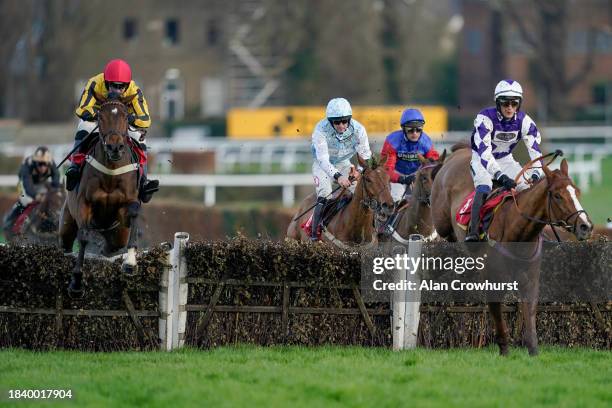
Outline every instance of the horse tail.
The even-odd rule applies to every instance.
[[[467,141],[462,141],[455,143],[451,148],[451,152],[455,152],[458,150],[464,149],[471,148],[471,144]]]

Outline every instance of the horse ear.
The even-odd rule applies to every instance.
[[[545,174],[547,179],[551,179],[552,175],[552,173],[550,169],[549,169],[547,165],[543,164],[542,169]]]
[[[443,164],[446,158],[447,152],[446,148],[445,150],[444,148],[443,152],[438,161],[439,164]]]
[[[138,94],[132,94],[134,95],[127,96],[120,98],[121,102],[126,105],[129,105],[132,101],[137,95]]]
[[[364,169],[369,167],[367,161],[362,158],[358,153],[357,156],[357,157],[359,165]]]
[[[561,163],[561,164],[560,168],[562,173],[566,176],[568,176],[569,175],[568,170],[568,164],[566,159],[563,159]]]

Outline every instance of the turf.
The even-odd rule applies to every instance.
[[[608,218],[612,218],[612,158],[608,158],[602,161],[602,183],[598,185],[592,182],[588,193],[583,193],[580,199],[583,206],[595,224],[599,225],[606,224]]]
[[[149,407],[186,406],[357,406],[432,406],[484,407],[497,406],[567,406],[602,407],[612,405],[612,353],[605,351],[543,347],[539,357],[530,358],[524,349],[512,349],[510,357],[501,359],[494,348],[480,349],[424,350],[393,352],[387,349],[326,347],[321,348],[236,346],[215,349],[207,351],[187,349],[171,353],[154,352],[142,353],[84,353],[63,351],[40,353],[18,350],[0,350],[0,405],[11,403],[6,400],[7,390],[12,388],[27,389],[53,388],[71,389],[74,398],[65,404],[76,406],[144,406]],[[21,400],[16,406],[33,406]]]

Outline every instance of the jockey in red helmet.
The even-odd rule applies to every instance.
[[[151,123],[147,103],[141,90],[132,79],[131,69],[128,63],[120,59],[116,59],[109,61],[103,72],[91,78],[87,83],[81,96],[79,104],[76,109],[76,114],[80,119],[75,137],[75,148],[79,143],[80,147],[71,157],[71,164],[66,171],[66,188],[70,191],[76,187],[80,179],[81,167],[84,162],[89,143],[81,143],[86,136],[90,134],[96,127],[97,113],[99,109],[99,100],[105,100],[110,93],[117,93],[123,97],[135,96],[128,105],[129,119],[129,134],[132,146],[139,158],[143,173],[140,188],[140,199],[144,202],[150,201],[153,193],[158,190],[159,184],[157,180],[147,180],[146,132]]]

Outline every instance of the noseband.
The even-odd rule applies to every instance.
[[[389,214],[384,214],[384,208],[380,202],[376,198],[384,188],[384,186],[380,188],[377,192],[370,197],[368,196],[365,184],[368,181],[362,173],[361,182],[362,180],[361,187],[362,185],[363,198],[361,201],[362,206],[373,211],[378,215],[382,212],[384,216]]]
[[[106,131],[107,132],[102,132],[100,126],[100,132],[98,132],[98,137],[106,153],[107,142],[106,144],[106,138],[112,134],[116,134],[120,136],[124,139],[127,139],[129,135],[128,136],[127,126],[125,131],[118,131],[114,129]],[[104,106],[111,105],[117,106],[115,109],[125,109],[127,114],[127,110],[125,106],[122,102],[113,100],[105,102],[101,106],[101,110]],[[99,125],[99,119],[98,121],[98,127]]]

